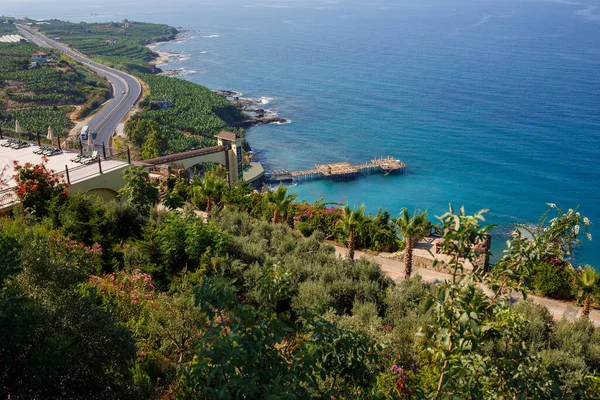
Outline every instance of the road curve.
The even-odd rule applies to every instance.
[[[123,72],[92,61],[82,54],[75,50],[61,43],[57,42],[26,26],[20,25],[16,26],[24,36],[33,42],[40,46],[58,49],[71,57],[84,64],[91,69],[108,80],[113,85],[113,98],[96,113],[89,122],[90,132],[96,132],[97,134],[94,140],[94,144],[108,143],[109,139],[115,131],[118,125],[132,108],[137,101],[141,94],[142,88],[140,82],[134,77]]]

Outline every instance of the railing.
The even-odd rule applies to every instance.
[[[103,169],[102,161],[107,161],[116,160],[125,161],[131,165],[131,156],[129,148],[122,150],[108,148],[103,145],[95,145],[93,149],[99,148],[98,157],[88,163],[75,167],[70,168],[66,164],[64,170],[52,173],[51,176],[60,178],[70,185],[95,175],[104,173],[112,170],[120,166],[114,166]],[[17,185],[0,190],[0,210],[10,206],[18,201],[16,193]]]
[[[105,158],[124,151],[124,150],[106,146],[104,142],[97,144],[89,145],[86,140],[85,142],[78,138],[66,137],[68,138],[61,137],[57,135],[53,140],[49,140],[45,134],[34,133],[30,132],[22,132],[20,136],[20,140],[31,144],[48,145],[55,147],[61,150],[68,150],[87,153],[92,153],[95,149],[100,154],[102,154]],[[10,135],[6,134],[6,129],[0,131],[0,139],[10,139],[19,140],[19,136],[12,129]]]
[[[65,165],[65,170],[52,174],[52,176],[58,176],[65,179],[66,183],[71,184],[91,176],[98,174],[102,174],[115,168],[110,168],[103,170],[102,161],[118,160],[123,161],[127,161],[127,163],[131,165],[131,161],[129,147],[125,150],[115,152],[109,156],[106,156],[106,151],[96,159],[86,164],[75,167],[69,169],[68,165]],[[77,172],[96,165],[98,169],[98,171],[89,169],[85,172],[94,171],[83,176]]]

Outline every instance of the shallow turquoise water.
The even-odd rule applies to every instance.
[[[545,1],[464,1],[446,2],[426,0],[416,2],[383,0],[368,2],[283,1],[198,3],[175,0],[168,3],[152,2],[142,9],[135,4],[89,6],[85,9],[36,6],[31,17],[68,17],[73,20],[115,20],[123,17],[167,23],[197,30],[187,41],[165,45],[164,49],[184,51],[187,58],[168,67],[196,71],[184,77],[215,89],[234,89],[252,97],[273,97],[268,107],[293,121],[287,125],[269,125],[251,129],[248,139],[269,168],[306,169],[319,162],[362,161],[389,154],[408,163],[408,173],[401,176],[374,176],[347,183],[314,182],[293,187],[302,199],[313,200],[325,195],[334,202],[345,197],[350,204],[364,204],[374,213],[380,205],[395,214],[403,207],[428,209],[432,215],[443,213],[450,202],[471,211],[487,207],[490,222],[499,224],[494,250],[498,254],[512,222],[535,223],[549,201],[566,208],[579,206],[582,213],[600,225],[600,23],[596,0],[574,5]],[[600,266],[600,249],[593,241],[578,249],[576,261]],[[591,231],[600,238],[598,224]]]

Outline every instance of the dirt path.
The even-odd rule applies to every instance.
[[[564,318],[572,320],[580,316],[581,311],[581,307],[576,307],[571,303],[541,297],[533,295],[528,295],[528,298],[539,304],[546,306],[556,320]],[[391,278],[396,281],[404,279],[405,264],[403,262],[392,260],[377,256],[373,256],[362,252],[357,251],[355,257],[369,259],[374,261],[381,266],[382,271]],[[421,268],[415,268],[412,273],[420,275],[425,282],[434,283],[438,283],[451,278],[449,274]],[[600,327],[600,310],[592,310],[589,316],[595,326]],[[336,253],[339,257],[347,257],[347,249],[341,246],[333,245],[335,249]],[[521,297],[514,297],[514,301],[519,301]]]

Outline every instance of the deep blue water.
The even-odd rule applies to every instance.
[[[164,45],[163,49],[184,51],[189,59],[167,66],[196,72],[184,77],[214,89],[235,89],[251,97],[274,97],[269,107],[293,123],[253,128],[247,138],[267,166],[306,170],[317,163],[340,161],[365,161],[377,156],[392,155],[408,163],[408,173],[401,176],[374,176],[347,183],[315,182],[294,187],[302,199],[313,200],[325,195],[332,201],[346,198],[351,205],[364,203],[374,213],[380,205],[395,214],[403,207],[428,209],[433,217],[446,211],[449,202],[473,212],[488,207],[488,222],[500,224],[494,250],[498,256],[511,223],[535,223],[550,201],[566,209],[577,207],[595,223],[591,233],[600,238],[600,1],[582,0],[578,5],[560,1],[434,1],[430,0],[326,1],[224,1],[204,2],[180,0],[126,3],[109,0],[100,5],[80,7],[70,0],[60,3],[31,0],[24,6],[21,1],[7,0],[0,13],[38,18],[57,17],[76,21],[113,20],[124,18],[166,23],[200,31],[184,42]],[[600,246],[589,241],[577,250],[577,262],[600,266]]]

